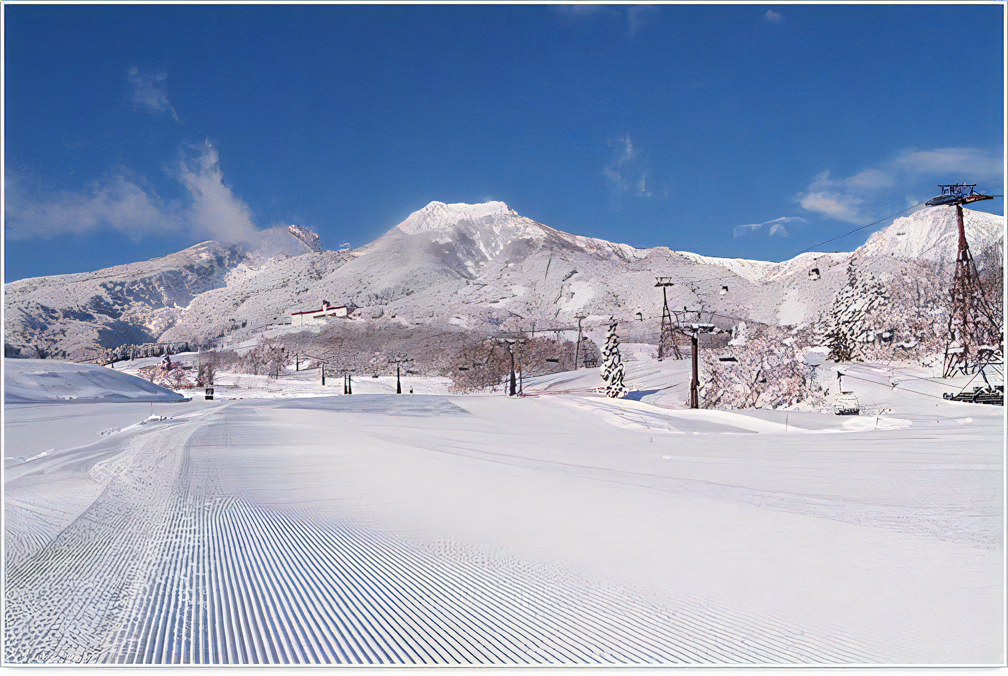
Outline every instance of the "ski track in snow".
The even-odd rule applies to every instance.
[[[471,555],[441,556],[391,535],[345,523],[315,524],[226,492],[213,454],[233,442],[227,426],[187,424],[154,430],[117,465],[118,473],[88,510],[41,550],[8,571],[5,656],[10,663],[201,664],[500,664],[843,663],[875,661],[869,649],[840,632],[826,640],[773,617],[758,617],[682,598],[671,607],[655,608],[628,592],[599,588],[574,579],[557,580],[528,568],[488,564]]]

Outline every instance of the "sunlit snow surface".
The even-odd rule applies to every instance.
[[[803,411],[684,411],[688,362],[643,361],[628,361],[629,398],[617,402],[596,396],[597,369],[525,380],[526,398],[448,395],[443,383],[411,379],[414,396],[387,394],[394,381],[355,379],[355,396],[338,396],[341,378],[323,391],[310,374],[291,374],[264,389],[251,379],[219,388],[225,400],[170,403],[8,404],[5,413],[5,659],[15,663],[665,664],[836,663],[991,664],[1003,661],[1003,412],[1000,408],[943,401],[940,393],[949,387],[916,368],[848,366],[845,384],[879,414],[854,418]]]
[[[49,360],[20,359],[4,361],[5,402],[12,403],[70,401],[76,402],[91,401],[120,402],[161,402],[182,400],[182,396],[133,375],[96,365],[59,362]]]

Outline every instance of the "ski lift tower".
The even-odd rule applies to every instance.
[[[1001,326],[993,309],[983,290],[965,235],[962,205],[994,198],[975,191],[976,184],[957,183],[937,186],[942,189],[942,194],[927,201],[926,206],[955,206],[958,226],[958,250],[950,297],[951,303],[943,370],[943,377],[951,377],[958,371],[969,373],[984,367],[980,362],[981,347],[994,354],[1003,355],[1003,339]]]
[[[655,287],[661,287],[663,291],[663,310],[661,322],[660,338],[658,349],[658,360],[662,361],[671,351],[677,360],[682,358],[674,337],[672,320],[667,301],[667,287],[675,286],[670,277],[656,277],[656,282]]]
[[[716,331],[716,326],[711,322],[714,313],[706,312],[708,319],[707,323],[703,321],[704,310],[688,310],[685,306],[682,312],[675,311],[676,321],[675,333],[689,337],[691,341],[692,353],[692,374],[690,386],[689,407],[693,409],[699,408],[699,336],[704,333],[712,333]],[[695,321],[690,321],[691,315],[695,317]]]
[[[715,330],[715,326],[711,323],[693,323],[689,325],[692,348],[692,376],[690,388],[690,408],[699,409],[699,391],[698,368],[699,342],[699,337],[701,333],[710,333]]]

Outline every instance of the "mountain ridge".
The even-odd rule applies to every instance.
[[[504,329],[570,325],[581,314],[600,322],[612,316],[645,339],[655,340],[661,307],[654,286],[654,276],[671,276],[678,284],[668,289],[670,307],[703,305],[734,319],[781,324],[806,324],[828,308],[838,290],[847,280],[848,262],[885,274],[898,261],[954,259],[955,211],[948,206],[922,210],[876,232],[855,252],[831,253],[808,252],[779,263],[738,258],[713,257],[661,247],[640,248],[560,231],[518,214],[501,201],[472,205],[431,202],[366,246],[347,252],[310,252],[264,259],[238,246],[205,242],[168,256],[86,273],[20,280],[6,284],[5,354],[30,356],[36,344],[50,353],[82,358],[120,342],[207,342],[243,325],[249,330],[286,321],[291,311],[316,306],[324,300],[355,305],[360,320],[450,324],[487,334]],[[967,234],[976,249],[1003,236],[1003,217],[965,210]]]

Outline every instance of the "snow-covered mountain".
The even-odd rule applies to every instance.
[[[5,346],[9,355],[11,349],[46,353],[49,357],[62,355],[82,357],[96,345],[148,342],[154,340],[173,324],[173,313],[192,304],[193,300],[211,289],[225,285],[228,273],[237,266],[251,262],[249,255],[238,247],[206,242],[165,257],[83,273],[24,279],[5,285]]]
[[[620,322],[624,340],[656,341],[661,313],[661,291],[655,287],[655,276],[672,277],[676,285],[667,289],[671,309],[704,307],[718,312],[721,324],[747,320],[790,325],[811,322],[829,307],[846,280],[849,261],[881,277],[913,257],[954,260],[956,239],[955,211],[948,207],[929,208],[897,220],[853,253],[806,253],[781,263],[711,257],[659,247],[647,249],[561,232],[520,215],[500,201],[474,205],[432,202],[367,246],[348,252],[314,252],[263,259],[236,247],[209,242],[160,259],[83,274],[22,280],[6,285],[5,354],[34,356],[36,346],[75,358],[88,358],[100,348],[124,343],[202,341],[231,332],[248,337],[265,326],[287,322],[292,311],[319,306],[322,301],[356,305],[355,320],[453,326],[487,334],[502,330],[544,330],[574,326],[581,315],[585,326],[604,325],[612,315]],[[965,220],[972,250],[1003,237],[1004,218],[967,210]]]
[[[921,210],[909,216],[896,219],[890,226],[873,234],[859,250],[863,256],[882,257],[917,258],[934,261],[945,260],[954,260],[958,245],[958,227],[955,206],[942,206]],[[964,227],[968,243],[974,255],[987,245],[1004,238],[1004,217],[982,212],[964,210]]]

